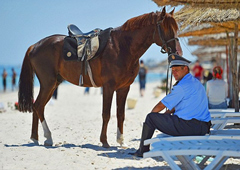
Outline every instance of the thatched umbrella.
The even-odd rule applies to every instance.
[[[226,32],[226,31],[231,32],[233,31],[233,28],[228,28],[219,26],[215,26],[211,24],[207,23],[202,23],[204,24],[199,24],[196,26],[192,26],[182,30],[181,32],[180,30],[179,37],[194,36],[199,36],[211,34],[216,34]]]
[[[197,56],[202,61],[210,61],[214,58],[220,56],[221,56],[221,59],[226,59],[226,47],[222,46],[218,46],[214,47],[201,47],[192,52],[192,54]]]
[[[201,36],[189,38],[188,41],[188,45],[195,45],[212,47],[219,46],[228,46],[229,44],[229,40],[226,34],[227,33],[222,33],[218,34],[214,34]],[[234,35],[233,33],[229,33],[229,37],[233,37]],[[240,34],[238,37],[238,44],[240,44]]]
[[[194,7],[209,7],[213,8],[228,9],[232,9],[233,7],[238,8],[240,7],[240,0],[151,0],[153,1],[159,6],[166,6],[168,5],[172,6],[185,5],[190,5]]]
[[[174,15],[175,19],[177,20],[180,25],[181,30],[186,29],[179,35],[182,36],[188,36],[190,35],[195,36],[195,32],[198,35],[204,35],[208,34],[224,32],[229,31],[233,31],[236,29],[235,28],[236,23],[239,30],[240,28],[240,13],[239,9],[225,9],[205,8],[197,7],[193,8],[190,6],[186,6],[183,8]],[[184,35],[184,33],[188,33],[187,32],[192,34]]]

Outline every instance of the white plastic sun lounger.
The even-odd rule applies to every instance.
[[[181,169],[174,160],[175,156],[186,169],[195,169],[200,170],[199,164],[195,163],[194,160],[197,155],[213,156],[215,157],[213,161],[208,165],[204,168],[205,170],[220,169],[226,160],[230,157],[240,157],[240,136],[227,136],[211,135],[206,136],[194,136],[172,137],[158,138],[158,140],[151,144],[151,150],[143,154],[144,158],[161,156],[169,165],[172,169],[177,170]],[[148,139],[143,143],[148,145]],[[206,161],[205,159],[203,163]]]
[[[210,112],[235,112],[235,109],[233,108],[229,108],[225,109],[209,109]]]
[[[240,130],[238,129],[224,129],[228,122],[229,123],[238,123],[240,122],[240,118],[230,118],[226,117],[228,118],[212,118],[211,122],[212,122],[213,125],[210,131],[210,135],[204,135],[208,137],[213,135],[228,136],[240,136]],[[162,133],[159,133],[156,138],[152,138],[145,141],[148,141],[145,145],[153,143],[160,140],[157,138],[173,137],[173,136]],[[186,137],[188,136],[184,136],[182,137]],[[193,137],[195,136],[190,136]]]
[[[240,117],[225,117],[223,118],[212,118],[212,119],[211,121],[213,126],[211,128],[214,130],[221,130],[225,128],[227,124],[232,123],[240,123]]]
[[[210,113],[212,118],[219,118],[234,117],[240,117],[240,112],[225,112],[217,111],[213,111],[211,112]]]

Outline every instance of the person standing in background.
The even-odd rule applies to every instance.
[[[85,87],[84,94],[85,96],[85,94],[89,94],[90,87]]]
[[[141,98],[143,96],[144,96],[146,81],[147,68],[146,67],[144,64],[143,60],[140,60],[139,76],[140,91]]]
[[[203,68],[200,64],[198,59],[195,64],[195,65],[192,70],[194,77],[198,79],[200,81],[201,81],[203,74]]]
[[[228,94],[228,90],[227,83],[223,80],[222,79],[222,75],[223,71],[221,67],[219,66],[217,66],[213,68],[213,78],[214,79],[207,81],[206,86],[206,91],[208,99],[209,107],[209,109],[227,109],[227,103],[226,99]]]
[[[6,81],[7,76],[7,72],[5,68],[3,71],[2,78],[3,78],[3,82],[4,92],[6,92],[7,80]]]
[[[213,76],[210,70],[206,69],[208,70],[204,70],[203,77],[203,84],[206,90],[206,85],[207,81],[211,80],[213,77]]]
[[[58,86],[54,91],[54,92],[52,97],[56,100],[57,100],[58,90]]]
[[[13,67],[12,69],[12,91],[14,91],[16,84],[16,77],[17,75]]]

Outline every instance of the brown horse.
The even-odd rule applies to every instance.
[[[117,141],[122,146],[124,145],[123,132],[123,124],[125,117],[125,103],[130,87],[138,73],[139,67],[139,59],[154,42],[163,49],[161,50],[169,53],[177,53],[182,56],[181,48],[177,38],[177,33],[178,27],[173,15],[174,9],[171,13],[166,13],[165,6],[161,12],[154,12],[129,19],[120,27],[116,28],[111,31],[110,37],[104,50],[99,56],[89,62],[92,69],[93,79],[97,87],[103,87],[103,100],[102,117],[103,121],[100,139],[104,147],[110,147],[107,141],[107,127],[110,117],[111,104],[114,91],[116,91],[117,107]],[[65,61],[62,54],[63,42],[65,35],[52,35],[41,40],[28,48],[23,63],[19,83],[19,110],[23,112],[33,112],[31,139],[38,145],[38,126],[39,118],[43,127],[45,140],[44,145],[53,145],[51,134],[44,117],[44,110],[45,106],[50,99],[57,86],[65,79],[73,84],[79,85],[79,79],[81,72],[81,62],[75,61]],[[40,83],[40,90],[35,102],[33,104],[33,79],[35,73]],[[83,75],[84,82],[83,87],[91,87],[93,86],[88,75]]]

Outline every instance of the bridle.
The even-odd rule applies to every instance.
[[[160,49],[161,53],[166,54],[164,53],[168,53],[168,55],[172,54],[173,53],[171,47],[168,46],[168,42],[169,43],[172,41],[179,41],[178,37],[177,39],[176,37],[171,39],[167,41],[166,42],[162,36],[163,35],[162,26],[164,17],[162,20],[158,21],[157,22],[157,26],[159,37],[163,44],[162,43],[161,50]],[[168,85],[169,69],[169,61],[168,63],[167,75],[166,90],[166,96],[168,93]],[[172,86],[172,73],[171,75],[170,84],[170,89]],[[153,36],[153,40],[154,40],[156,29],[157,28],[155,28]],[[163,48],[166,47],[166,50]]]
[[[171,47],[168,46],[168,42],[169,43],[172,41],[179,41],[178,37],[177,39],[176,37],[171,39],[167,41],[166,42],[162,36],[163,35],[162,26],[162,25],[164,18],[162,20],[158,21],[157,20],[157,25],[158,33],[159,37],[162,42],[161,50],[160,50],[162,54],[166,53],[170,54],[173,53]],[[153,36],[153,40],[154,39],[156,30],[156,28],[155,28]],[[165,49],[164,47],[166,47],[166,51]]]

